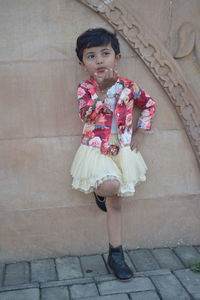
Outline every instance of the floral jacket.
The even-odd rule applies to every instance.
[[[98,87],[97,83],[93,77],[90,77],[90,79],[80,83],[78,86],[77,93],[79,108],[79,113],[81,120],[85,122],[81,143],[87,145],[100,148],[101,152],[106,155],[110,154],[115,155],[119,152],[119,147],[108,143],[111,132],[111,128],[113,116],[115,113],[117,124],[118,136],[120,147],[124,147],[130,145],[132,136],[132,114],[135,104],[142,109],[138,122],[137,127],[142,128],[149,131],[151,127],[151,119],[154,115],[156,106],[155,101],[133,81],[120,77],[112,87],[108,89],[107,94],[104,101],[101,101],[96,92]],[[111,108],[107,100],[111,97],[116,99],[116,105],[114,111]]]

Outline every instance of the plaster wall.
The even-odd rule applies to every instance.
[[[76,0],[52,0],[34,1],[16,0],[10,1],[0,0],[0,81],[0,99],[1,103],[0,118],[0,228],[1,251],[0,261],[9,261],[47,257],[55,255],[93,253],[107,250],[106,217],[98,210],[91,195],[85,195],[71,188],[70,166],[75,152],[80,142],[82,124],[79,120],[76,99],[76,87],[78,82],[87,77],[79,65],[74,52],[76,37],[87,28],[100,26],[111,29],[108,23],[94,12]],[[156,100],[158,107],[151,134],[147,136],[141,152],[148,166],[148,180],[138,187],[134,197],[123,199],[123,220],[124,244],[129,248],[145,247],[172,246],[179,244],[200,244],[200,221],[199,217],[200,207],[200,173],[197,162],[181,121],[167,95],[148,69],[123,39],[119,36],[121,44],[122,56],[119,69],[121,75],[135,80]],[[136,12],[159,38],[162,43],[172,52],[177,11],[183,6],[187,7],[187,1],[144,0],[140,1],[125,0],[124,4]],[[192,0],[193,10],[183,12],[187,18],[197,17],[190,12],[200,7],[198,1]],[[199,73],[191,73],[195,81],[199,80]],[[195,21],[199,27],[199,20]]]

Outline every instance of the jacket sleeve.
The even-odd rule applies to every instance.
[[[80,83],[78,86],[77,91],[77,95],[79,110],[79,115],[82,121],[87,122],[93,122],[98,114],[99,114],[100,110],[102,110],[104,106],[103,102],[100,99],[93,96],[91,94],[88,89],[85,85]]]
[[[151,119],[154,117],[156,108],[156,104],[154,100],[143,90],[135,84],[134,85],[134,95],[135,103],[142,111],[139,118],[137,125],[137,128],[142,128],[146,130],[150,130],[151,128]]]
[[[78,103],[79,107],[79,115],[82,121],[92,123],[90,122],[94,122],[97,116],[98,115],[102,112],[103,114],[112,112],[111,111],[109,106],[108,106],[102,101],[100,99],[96,94],[95,92],[93,93],[91,88],[90,91],[84,83],[82,85],[82,83],[78,85],[77,94]]]

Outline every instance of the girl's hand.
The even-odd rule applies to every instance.
[[[109,88],[116,82],[119,75],[118,72],[112,69],[106,69],[105,72],[97,73],[99,72],[94,73],[94,77],[98,84],[101,92]]]
[[[139,128],[135,131],[137,132],[133,132],[131,142],[130,147],[132,151],[135,150],[137,151],[135,152],[138,152],[143,142],[145,134],[145,130],[141,128]]]

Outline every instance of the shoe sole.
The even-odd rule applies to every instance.
[[[95,193],[94,191],[95,200],[98,207],[98,208],[104,212],[107,212],[107,209],[105,204],[106,202],[106,200],[101,202],[98,198],[98,194],[97,196]]]

